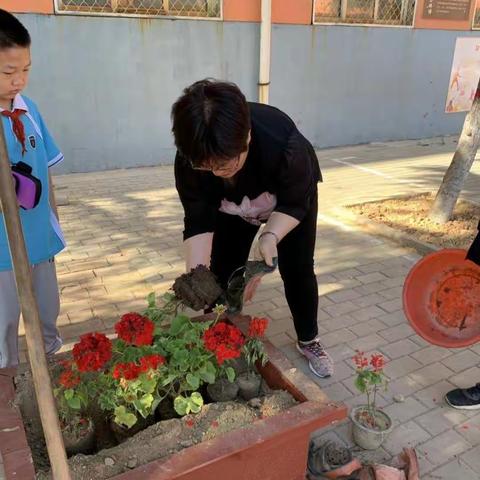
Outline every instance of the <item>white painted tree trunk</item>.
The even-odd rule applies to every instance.
[[[457,148],[452,161],[444,177],[428,217],[434,221],[441,224],[448,222],[451,218],[458,199],[476,156],[480,143],[480,80],[477,92],[471,111],[467,114]]]

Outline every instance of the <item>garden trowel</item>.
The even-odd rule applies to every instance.
[[[246,265],[239,268],[232,273],[227,284],[227,288],[225,294],[225,298],[228,313],[240,313],[245,302],[252,300],[257,288],[260,283],[262,278],[265,274],[273,272],[276,268],[278,263],[278,258],[273,258],[273,266],[269,266],[263,261],[247,261]]]

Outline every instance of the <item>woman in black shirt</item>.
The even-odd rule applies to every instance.
[[[256,253],[270,266],[278,256],[278,264],[298,339],[297,348],[309,361],[311,370],[319,377],[327,377],[333,374],[333,363],[320,342],[317,328],[318,289],[313,260],[316,234],[317,208],[317,183],[322,179],[314,149],[298,130],[292,120],[278,109],[265,105],[247,102],[238,87],[232,84],[207,80],[202,80],[187,88],[172,108],[173,130],[177,152],[175,163],[176,186],[185,212],[184,225],[187,271],[201,264],[209,266],[219,279],[224,288],[232,272],[246,263],[252,244],[261,225],[265,224],[255,247]]]

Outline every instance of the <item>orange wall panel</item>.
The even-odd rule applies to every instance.
[[[303,24],[312,24],[312,16],[313,0],[272,0],[272,23]],[[261,19],[261,0],[224,0],[223,9],[224,21],[240,21],[259,22]]]
[[[310,25],[312,22],[313,0],[272,0],[272,19],[273,23],[302,24]]]
[[[474,16],[476,0],[472,0],[471,5],[470,16],[468,20],[464,21],[450,20],[428,19],[423,18],[424,5],[427,0],[417,0],[417,5],[414,26],[415,28],[430,29],[453,30],[471,30]]]
[[[259,22],[261,18],[261,0],[223,0],[223,16],[225,21],[236,21]]]
[[[54,0],[0,0],[0,8],[15,13],[33,13],[54,14]]]

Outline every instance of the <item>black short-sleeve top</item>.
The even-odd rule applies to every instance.
[[[248,154],[244,166],[231,181],[217,177],[212,172],[196,170],[177,152],[175,163],[175,175],[176,187],[185,212],[184,223],[184,239],[203,233],[215,231],[215,223],[222,200],[240,204],[245,197],[252,200],[267,192],[276,197],[275,211],[287,214],[302,222],[311,204],[313,196],[317,194],[317,184],[322,178],[316,154],[310,142],[301,134],[292,120],[279,109],[263,104],[249,103],[251,122],[251,137]]]

